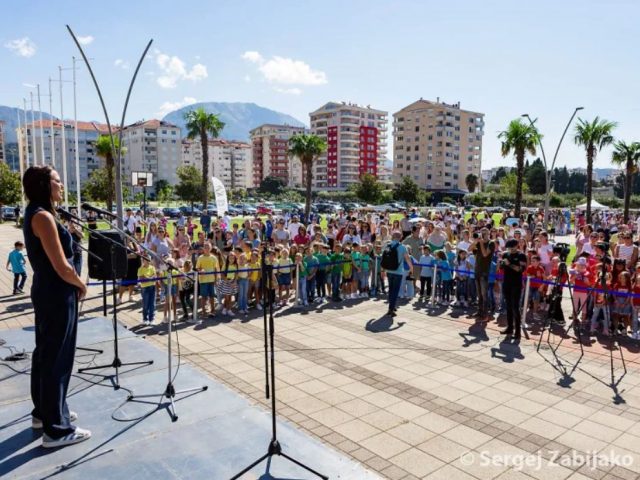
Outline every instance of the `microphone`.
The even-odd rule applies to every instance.
[[[67,220],[73,220],[77,222],[83,222],[83,220],[79,217],[73,214],[61,207],[56,207],[56,211],[60,216],[62,219]]]
[[[93,206],[90,204],[85,202],[81,204],[82,209],[89,211],[92,211],[102,215],[102,216],[106,216],[112,218],[117,218],[117,216],[103,209]]]

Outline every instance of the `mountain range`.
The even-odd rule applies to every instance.
[[[24,110],[22,109],[0,105],[0,120],[5,122],[4,130],[5,132],[5,143],[16,143],[17,141],[16,130],[18,126],[18,113],[20,116],[20,122],[24,122]],[[48,113],[42,112],[43,119],[50,119],[51,117]],[[27,122],[31,122],[30,110],[27,110]],[[39,112],[34,111],[34,118],[39,121]]]
[[[232,102],[202,102],[185,106],[164,116],[163,120],[181,127],[184,138],[187,133],[185,126],[184,114],[189,111],[201,107],[209,113],[219,114],[220,120],[226,124],[220,136],[223,139],[249,141],[249,131],[265,123],[282,124],[304,127],[305,124],[289,115],[260,106],[254,103]]]
[[[220,137],[225,139],[247,141],[249,137],[250,130],[264,123],[285,124],[296,126],[306,126],[302,122],[289,115],[266,108],[253,103],[231,102],[201,102],[184,107],[165,115],[164,120],[181,127],[183,136],[187,134],[185,126],[184,115],[187,111],[200,107],[204,108],[209,113],[218,114],[225,125]],[[7,144],[17,142],[15,131],[18,126],[18,113],[21,120],[24,118],[22,109],[0,105],[0,121],[5,121],[5,140]],[[42,112],[43,118],[47,119],[51,118],[48,113]],[[34,111],[35,120],[39,120],[39,112]],[[27,122],[31,121],[30,111],[27,111]]]

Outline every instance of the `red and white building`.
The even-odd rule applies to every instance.
[[[268,177],[279,177],[290,187],[302,187],[302,171],[299,159],[288,157],[289,140],[293,135],[305,132],[305,128],[286,125],[265,124],[250,130],[253,162],[253,187],[259,187],[262,180]]]
[[[330,102],[310,114],[311,132],[325,139],[327,143],[327,152],[314,163],[314,174],[313,185],[315,190],[343,190],[358,182],[362,174],[368,173],[378,177],[382,171],[383,165],[386,158],[388,112],[345,102]]]

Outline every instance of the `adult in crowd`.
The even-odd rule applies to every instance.
[[[475,266],[474,270],[476,290],[478,297],[478,311],[477,315],[480,319],[485,320],[489,314],[488,310],[489,302],[489,279],[491,264],[496,248],[495,242],[489,238],[489,231],[486,227],[481,229],[478,237],[468,249],[473,253],[475,260]]]
[[[503,295],[506,303],[507,315],[507,328],[499,333],[506,335],[511,336],[516,340],[519,340],[521,336],[521,325],[520,302],[522,287],[522,276],[527,264],[527,258],[525,254],[518,250],[518,242],[514,239],[510,239],[506,244],[507,251],[504,253],[501,264],[504,273],[503,284]]]
[[[400,292],[400,288],[405,271],[405,265],[407,265],[409,273],[413,276],[413,263],[405,246],[400,243],[403,235],[401,232],[394,232],[392,235],[392,240],[383,254],[382,265],[386,272],[389,285],[388,308],[387,315],[393,317],[397,316],[397,300]],[[385,263],[385,254],[390,258],[389,263]],[[393,256],[397,257],[393,262]]]
[[[34,406],[32,413],[32,428],[43,430],[42,445],[46,448],[62,447],[84,441],[91,437],[91,432],[73,425],[77,415],[69,410],[66,398],[75,356],[78,316],[78,302],[86,296],[87,287],[73,267],[73,253],[71,233],[57,220],[54,205],[62,201],[64,188],[58,173],[49,166],[31,166],[25,173],[23,179],[24,192],[29,202],[25,212],[23,231],[29,260],[34,272],[31,293],[35,316],[35,348],[32,355],[31,382],[31,395]]]

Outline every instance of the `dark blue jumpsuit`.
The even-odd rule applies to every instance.
[[[44,208],[31,204],[25,209],[24,222],[24,230],[25,244],[29,260],[34,272],[31,293],[35,316],[35,348],[32,359],[31,380],[31,394],[34,407],[32,415],[42,420],[44,431],[50,438],[59,438],[71,433],[76,429],[70,424],[69,413],[66,398],[74,361],[76,343],[78,312],[77,288],[63,280],[55,271],[43,248],[41,241],[32,231],[31,222],[34,215]],[[57,232],[67,261],[73,267],[73,252],[71,234],[57,222]]]

